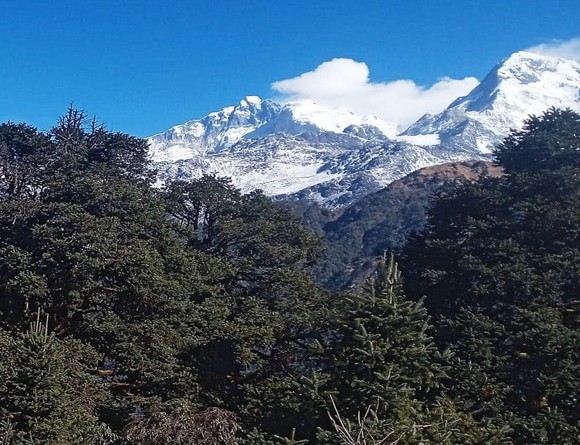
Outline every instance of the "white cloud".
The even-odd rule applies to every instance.
[[[569,40],[554,40],[550,42],[540,44],[526,49],[527,51],[549,56],[554,56],[572,60],[580,61],[580,36]]]
[[[401,124],[403,127],[409,125],[426,113],[438,113],[448,106],[453,100],[470,92],[479,82],[476,78],[454,79],[446,77],[427,87],[418,85],[413,80],[398,80],[386,82],[371,82],[369,76],[369,67],[364,63],[345,58],[337,58],[319,65],[316,69],[293,78],[274,82],[271,87],[283,96],[282,100],[286,101],[308,99],[313,100],[321,105],[333,107],[343,106],[358,114],[365,115],[374,115],[387,121]]]

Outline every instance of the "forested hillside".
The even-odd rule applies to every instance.
[[[445,190],[434,201],[424,233],[413,236],[402,252],[402,274],[393,255],[383,255],[364,290],[347,292],[327,291],[309,276],[323,250],[322,243],[291,212],[258,192],[242,195],[227,179],[209,176],[190,181],[172,181],[157,189],[144,140],[108,131],[73,108],[47,133],[25,124],[6,123],[0,126],[0,442],[12,445],[38,444],[355,445],[579,444],[580,440],[580,280],[580,115],[555,109],[530,120],[522,132],[513,132],[496,150],[497,161],[506,175]],[[374,200],[341,216],[352,220],[334,232],[351,231],[358,244],[364,232],[363,253],[373,255],[402,236],[402,208],[421,214],[427,196],[446,180],[434,171],[417,205],[409,202],[414,179],[395,185],[385,201],[393,216],[371,218],[373,224],[357,229],[356,216],[381,208]],[[483,164],[449,167],[471,180],[493,169]],[[337,265],[359,261],[346,246]]]
[[[300,217],[304,224],[325,240],[325,252],[312,270],[317,282],[331,289],[361,289],[374,270],[378,259],[385,251],[399,251],[411,233],[421,231],[425,225],[428,208],[436,194],[468,182],[502,175],[502,169],[490,162],[480,161],[465,161],[422,168],[380,190],[365,197],[343,211],[330,211],[320,207],[314,203],[292,202],[287,203]]]

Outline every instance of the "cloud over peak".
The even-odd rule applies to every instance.
[[[526,51],[548,56],[561,57],[565,59],[580,61],[580,37],[576,37],[568,40],[554,40],[531,47],[526,49]]]
[[[345,58],[337,58],[323,63],[313,70],[292,78],[272,83],[273,90],[282,95],[284,101],[310,99],[322,105],[332,107],[343,106],[358,114],[365,115],[374,115],[387,121],[398,123],[404,126],[409,125],[426,113],[438,113],[458,97],[468,94],[479,83],[476,78],[453,79],[446,77],[429,86],[417,85],[413,80],[398,80],[383,82],[371,82],[368,64]]]

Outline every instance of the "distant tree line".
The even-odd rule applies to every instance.
[[[0,124],[0,444],[45,444],[348,445],[580,444],[580,116],[568,110],[551,110],[528,121],[523,131],[512,133],[496,150],[497,160],[507,175],[440,193],[431,210],[426,229],[407,242],[399,267],[391,254],[383,256],[364,291],[349,293],[324,290],[309,274],[324,246],[291,212],[257,191],[243,196],[227,179],[209,176],[187,182],[173,180],[158,190],[144,140],[107,130],[78,110],[70,109],[48,133],[24,124]]]

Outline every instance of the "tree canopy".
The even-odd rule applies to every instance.
[[[52,444],[340,445],[366,443],[472,445],[577,444],[579,439],[580,357],[580,194],[580,116],[567,110],[553,110],[530,120],[522,132],[513,132],[495,152],[508,175],[439,192],[423,233],[413,236],[404,249],[402,278],[393,256],[383,256],[365,290],[346,293],[325,291],[309,275],[323,245],[289,211],[260,192],[242,194],[229,179],[211,175],[188,181],[170,181],[157,188],[145,140],[110,131],[72,108],[46,133],[25,124],[0,124],[0,442],[13,445]],[[373,232],[377,237],[400,223],[397,215]]]
[[[0,162],[4,173],[0,180],[0,324],[10,339],[25,334],[38,311],[48,314],[49,344],[65,348],[78,342],[97,354],[83,372],[100,375],[100,386],[110,397],[106,404],[87,404],[86,419],[94,417],[118,433],[133,424],[132,432],[143,430],[135,419],[160,419],[176,410],[186,416],[216,408],[225,413],[235,411],[247,430],[260,425],[260,411],[248,408],[270,397],[274,405],[277,399],[271,388],[278,378],[303,374],[307,345],[325,326],[330,304],[329,295],[321,290],[306,276],[305,267],[316,257],[321,245],[291,214],[260,193],[243,195],[224,179],[208,176],[189,183],[168,183],[162,191],[153,187],[154,172],[148,162],[146,141],[108,131],[73,108],[60,119],[56,127],[45,133],[24,124],[7,123],[0,126]],[[44,444],[40,436],[30,439]],[[8,380],[17,382],[19,373]]]
[[[495,151],[497,161],[508,173],[504,177],[464,186],[439,196],[430,212],[426,231],[412,238],[406,246],[404,265],[407,291],[415,298],[426,296],[427,307],[439,317],[437,339],[456,353],[456,395],[478,416],[509,424],[513,429],[514,443],[576,443],[579,437],[580,358],[578,354],[580,317],[580,116],[572,111],[550,109],[540,117],[532,117],[521,131],[513,132]]]

